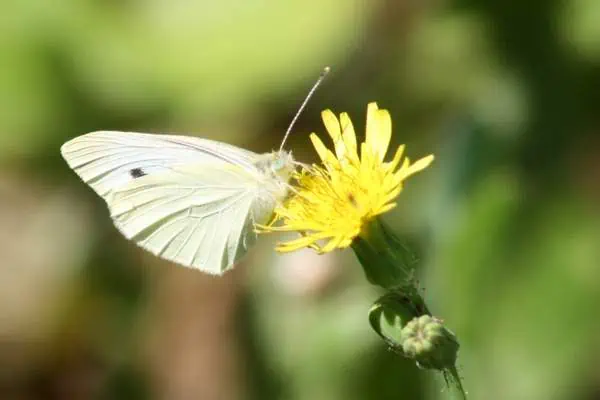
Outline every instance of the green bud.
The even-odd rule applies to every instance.
[[[369,282],[382,287],[386,289],[390,289],[408,282],[412,281],[416,267],[417,259],[415,255],[404,242],[397,237],[379,219],[376,218],[366,223],[360,235],[353,240],[352,247],[364,270],[366,276]]]
[[[406,324],[402,330],[400,337],[403,353],[408,357],[414,359],[421,368],[430,369],[445,370],[454,366],[457,358],[459,344],[454,334],[444,326],[440,319],[427,315],[414,318]]]

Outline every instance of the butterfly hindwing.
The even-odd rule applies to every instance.
[[[108,205],[115,224],[124,235],[142,247],[163,258],[213,274],[221,274],[243,255],[255,240],[254,223],[263,223],[270,217],[263,210],[272,210],[275,204],[264,204],[269,198],[258,199],[257,192],[259,188],[243,169],[234,167],[226,169],[203,165],[192,168],[175,168],[170,171],[142,177],[116,192],[109,198]]]

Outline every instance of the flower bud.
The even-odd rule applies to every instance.
[[[416,256],[409,247],[399,238],[380,220],[376,218],[363,225],[360,235],[353,240],[352,247],[363,268],[368,281],[373,284],[389,290],[406,284],[413,280],[417,260]]]
[[[405,325],[401,332],[400,340],[404,354],[408,357],[414,359],[422,369],[430,369],[445,370],[455,365],[459,344],[454,334],[445,327],[440,319],[427,315],[423,315],[413,319]]]

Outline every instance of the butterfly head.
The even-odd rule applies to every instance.
[[[283,150],[272,153],[272,159],[270,163],[270,169],[273,174],[286,182],[288,181],[295,167],[294,159],[291,153]]]
[[[260,182],[261,187],[267,194],[269,199],[274,199],[278,201],[283,200],[287,195],[290,185],[288,183],[297,164],[294,160],[290,152],[281,150],[261,155],[260,158],[255,165],[261,173],[263,177]]]

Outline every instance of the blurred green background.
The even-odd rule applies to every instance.
[[[261,400],[444,399],[450,396],[435,373],[421,371],[389,352],[370,329],[365,317],[378,292],[367,284],[351,251],[320,257],[307,250],[279,257],[272,251],[275,238],[267,236],[236,270],[217,279],[155,259],[118,235],[101,200],[70,171],[58,153],[61,143],[85,132],[102,129],[190,133],[264,152],[275,148],[305,94],[325,64],[332,67],[331,74],[300,119],[287,145],[301,162],[315,161],[307,133],[324,131],[319,115],[323,108],[349,112],[356,127],[363,127],[367,102],[376,101],[393,115],[395,144],[406,143],[411,159],[435,152],[434,166],[408,182],[396,209],[385,216],[398,232],[419,245],[426,300],[461,340],[460,367],[471,399],[600,399],[600,135],[600,2],[596,0],[466,0],[430,1],[404,0],[226,0],[220,1],[100,0],[3,0],[0,9],[0,398],[10,400],[51,399],[254,399]]]

